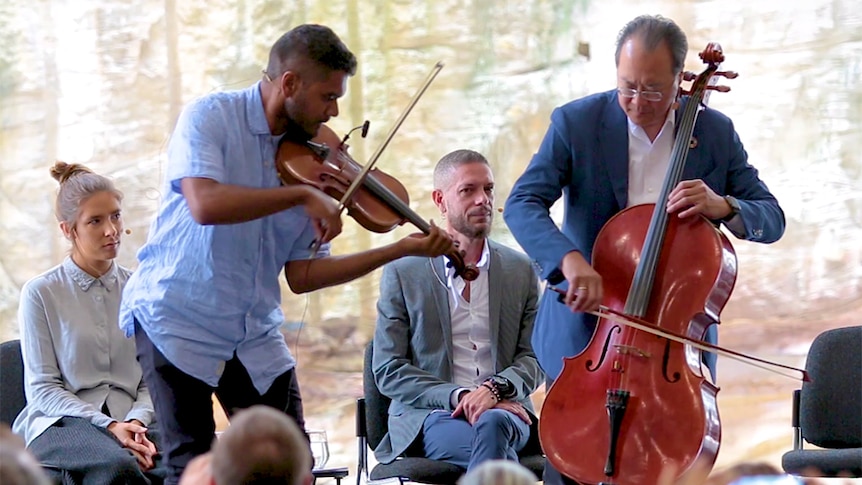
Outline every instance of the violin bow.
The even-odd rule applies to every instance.
[[[376,163],[383,151],[388,145],[410,112],[443,67],[443,63],[439,60],[428,75],[420,88],[390,130],[384,140],[374,153],[359,175],[355,178],[344,194],[339,204],[339,214],[343,211],[347,203],[351,198],[356,190],[360,187],[369,172]]]
[[[631,316],[602,305],[598,311],[591,311],[587,313],[661,337],[680,343],[688,345],[700,350],[717,354],[790,378],[807,382],[811,382],[810,376],[806,370],[774,362],[721,347],[668,330],[636,317]],[[548,288],[564,297],[566,292],[549,284]],[[787,370],[799,374],[795,375],[778,370],[776,368]]]

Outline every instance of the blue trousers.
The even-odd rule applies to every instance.
[[[530,433],[529,425],[510,412],[499,409],[490,409],[481,414],[475,425],[471,425],[462,417],[452,418],[450,412],[434,411],[425,420],[423,427],[423,447],[427,458],[448,462],[469,470],[486,460],[503,459],[518,461],[518,453],[527,444]]]

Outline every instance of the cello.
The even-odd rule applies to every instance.
[[[694,464],[713,466],[719,447],[721,430],[716,399],[718,388],[706,377],[699,349],[628,326],[613,319],[601,318],[587,347],[577,356],[565,358],[562,372],[547,393],[539,421],[540,440],[548,460],[563,474],[585,484],[655,484],[665,468],[676,467],[678,477],[692,470]],[[718,323],[719,315],[728,300],[736,280],[736,257],[729,239],[702,215],[683,219],[669,215],[663,205],[645,204],[630,207],[613,216],[598,233],[593,252],[593,267],[603,278],[603,306],[632,319],[654,322],[659,327],[692,340],[702,340],[709,325]],[[735,77],[735,73],[718,72],[718,64],[725,59],[719,45],[710,43],[700,56],[708,67],[694,79],[681,114],[668,169],[658,201],[666,201],[673,188],[680,182],[697,116],[709,90],[728,91],[728,87],[712,85],[715,76]]]

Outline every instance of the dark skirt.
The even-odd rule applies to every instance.
[[[140,468],[134,455],[128,449],[124,448],[108,430],[94,425],[82,418],[64,417],[31,442],[28,448],[35,456],[54,483],[65,485],[118,485],[122,484],[141,485],[157,485],[162,483],[163,471],[157,456],[155,469],[144,473]],[[159,447],[151,426],[147,437]]]

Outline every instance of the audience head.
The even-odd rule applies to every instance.
[[[94,173],[85,166],[57,161],[50,170],[51,174],[60,184],[55,203],[55,214],[65,237],[71,241],[73,246],[73,258],[81,267],[89,272],[93,266],[105,266],[98,263],[109,262],[115,258],[119,248],[123,224],[121,216],[121,204],[123,196],[110,179]]]
[[[15,435],[7,425],[0,423],[0,484],[7,485],[51,485],[49,480],[34,457],[26,450],[25,443],[19,436]]]
[[[535,485],[537,478],[532,472],[517,462],[505,460],[489,460],[472,469],[467,473],[458,481],[458,485]]]
[[[239,412],[231,419],[231,424],[214,445],[211,460],[213,484],[218,485],[275,484],[300,485],[309,485],[312,480],[312,459],[308,441],[304,433],[290,416],[273,408],[261,405],[257,405]]]
[[[439,160],[434,171],[434,189],[431,196],[447,223],[447,229],[461,234],[471,239],[479,239],[487,237],[490,233],[493,217],[494,189],[494,180],[490,165],[483,155],[475,151],[463,149],[451,152]]]

